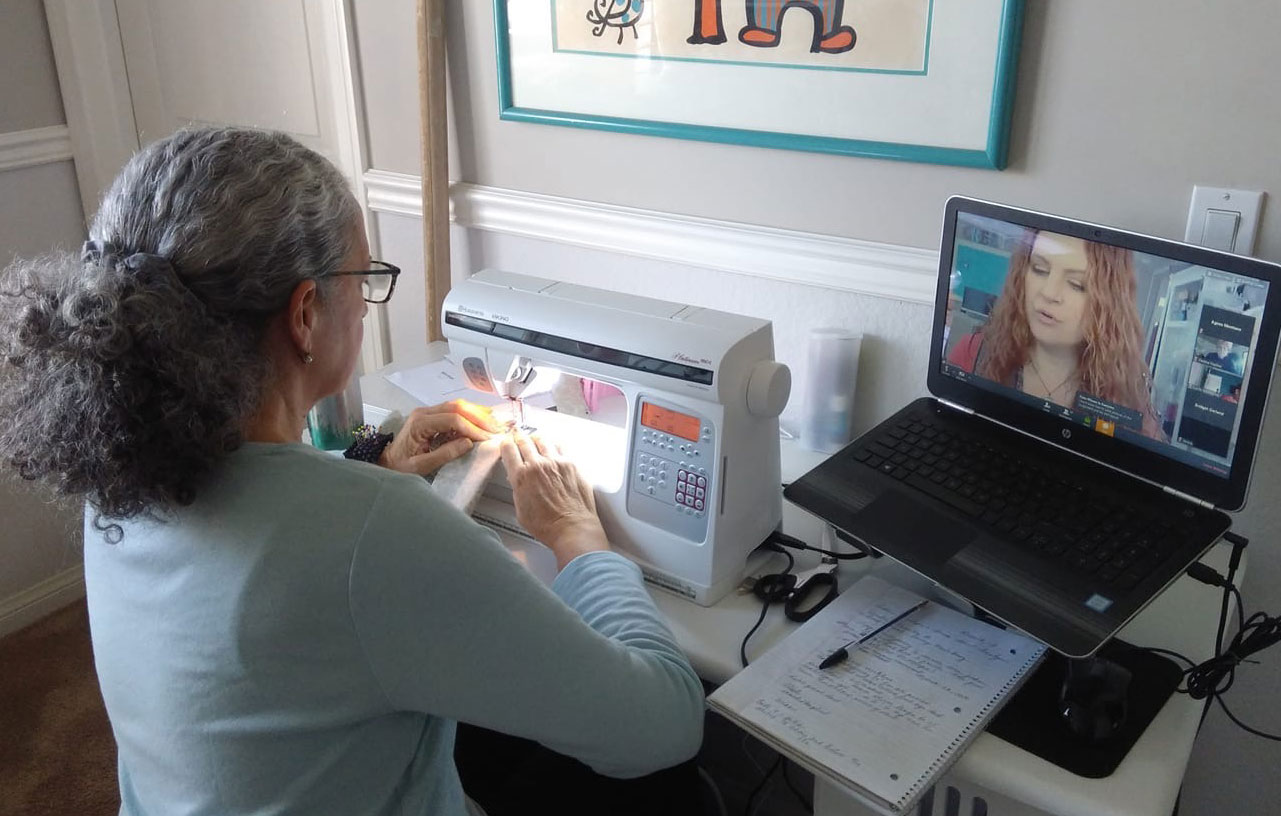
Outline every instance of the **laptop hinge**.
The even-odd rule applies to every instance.
[[[938,402],[955,410],[960,411],[968,415],[974,415],[975,412],[971,409],[944,399],[938,399]]]
[[[1195,504],[1207,509],[1212,510],[1216,509],[1212,503],[1187,494],[1167,486],[1161,485],[1163,492],[1173,495],[1181,499]]]

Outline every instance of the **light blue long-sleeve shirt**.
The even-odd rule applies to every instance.
[[[106,544],[87,512],[85,566],[94,650],[100,684],[119,748],[122,814],[415,814],[463,814],[464,798],[452,758],[455,722],[460,720],[535,740],[611,776],[637,776],[690,758],[701,743],[703,700],[701,684],[656,610],[635,566],[616,553],[590,553],[571,561],[549,589],[514,559],[493,534],[433,495],[425,480],[326,455],[303,445],[248,444],[232,454],[195,500],[167,521],[126,521],[121,543]]]

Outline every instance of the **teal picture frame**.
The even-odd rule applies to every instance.
[[[1007,166],[1011,122],[1024,11],[1024,0],[1000,0],[999,21],[990,87],[982,89],[989,104],[985,138],[973,146],[958,147],[917,140],[913,142],[852,137],[847,138],[788,131],[763,122],[761,127],[728,127],[649,118],[609,115],[589,110],[573,110],[523,105],[516,97],[513,75],[512,37],[508,6],[517,3],[551,2],[553,20],[555,16],[555,0],[494,0],[493,10],[497,59],[498,94],[501,120],[603,130],[611,132],[860,157],[1001,170]],[[930,66],[922,71],[847,71],[842,80],[851,83],[863,82],[863,77],[890,74],[928,75]],[[930,11],[928,38],[936,37],[933,4],[958,2],[962,0],[929,0]],[[772,66],[756,64],[744,70],[768,70]],[[611,54],[590,54],[603,60],[615,59]],[[652,3],[674,0],[647,0]]]

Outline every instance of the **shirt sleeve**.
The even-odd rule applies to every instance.
[[[417,711],[467,722],[532,740],[580,760],[602,774],[624,777],[643,775],[693,757],[702,742],[703,687],[647,593],[637,567],[615,552],[590,553],[572,560],[548,589],[512,556],[493,533],[439,499],[413,478],[387,479],[375,501],[353,557],[349,597],[355,629],[389,704],[395,709]]]
[[[975,332],[959,339],[947,355],[947,362],[957,366],[969,373],[974,373],[983,337],[981,333]]]

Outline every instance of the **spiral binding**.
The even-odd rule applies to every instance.
[[[893,805],[894,810],[902,811],[906,803],[913,800],[927,786],[942,776],[959,757],[962,749],[976,738],[993,714],[995,709],[1021,686],[1044,657],[1045,652],[1043,649],[1030,656],[1014,675],[998,691],[964,728],[958,736]]]

